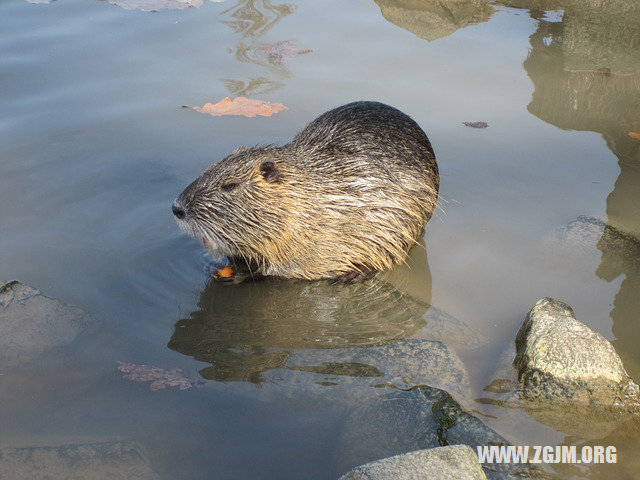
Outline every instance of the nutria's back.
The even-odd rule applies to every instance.
[[[414,120],[399,110],[379,102],[361,101],[348,104],[322,114],[298,133],[289,146],[309,151],[338,150],[359,154],[363,153],[370,154],[368,162],[382,164],[387,167],[395,164],[400,168],[418,168],[432,171],[437,187],[438,173],[434,152],[427,136]]]
[[[219,162],[212,165],[178,197],[173,208],[181,226],[191,234],[200,237],[212,254],[236,257],[252,265],[262,274],[305,279],[334,278],[357,280],[404,260],[409,249],[421,235],[436,205],[439,179],[434,153],[426,135],[412,119],[395,108],[376,102],[355,102],[327,112],[308,124],[289,144],[279,147],[240,148]]]

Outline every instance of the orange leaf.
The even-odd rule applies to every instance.
[[[258,115],[265,116],[270,116],[288,108],[281,103],[257,100],[244,97],[238,97],[232,100],[228,96],[215,104],[207,103],[201,107],[195,106],[191,108],[200,113],[216,116],[229,115],[240,115],[248,117],[254,117]]]
[[[217,279],[222,278],[230,278],[234,275],[234,271],[232,267],[228,266],[221,269],[218,269],[216,273],[212,274],[213,278],[217,280]]]
[[[628,131],[628,136],[636,140],[640,140],[640,131],[630,131],[629,133]]]

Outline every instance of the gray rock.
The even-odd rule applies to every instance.
[[[339,479],[342,480],[414,480],[427,479],[486,480],[485,476],[475,453],[469,446],[455,445],[412,452],[376,461],[356,468]]]
[[[38,290],[14,281],[0,284],[0,369],[8,368],[33,359],[47,350],[71,343],[77,336],[92,320],[89,315],[80,308],[68,305],[44,295]]]
[[[109,442],[107,443],[87,444],[52,447],[10,448],[0,449],[0,478],[15,480],[132,480],[149,480],[158,478],[151,468],[150,463],[142,449],[135,444],[124,442]]]
[[[517,371],[523,397],[528,400],[549,400],[558,402],[567,401],[573,404],[599,405],[609,407],[620,407],[638,410],[640,405],[638,387],[627,374],[619,357],[610,343],[600,335],[575,319],[572,309],[565,303],[545,297],[538,301],[529,313],[517,335],[514,365]]]
[[[480,445],[509,445],[509,442],[473,415],[464,410],[446,391],[425,386],[421,386],[406,390],[396,390],[381,396],[365,405],[350,416],[345,423],[344,433],[338,445],[337,461],[347,470],[352,464],[354,458],[365,462],[406,452],[449,445],[466,445],[474,449]],[[513,480],[525,478],[541,478],[540,472],[525,464],[488,464],[484,466],[486,475],[493,480]]]
[[[550,426],[555,430],[584,439],[602,439],[626,423],[628,415],[621,415],[614,412],[596,409],[589,405],[579,404],[568,404],[564,402],[541,402],[537,400],[528,401],[521,396],[520,386],[513,363],[516,352],[514,344],[510,344],[501,355],[498,366],[490,382],[483,390],[482,396],[475,400],[483,414],[493,417],[500,417],[503,433],[513,439],[516,444],[530,444],[530,438],[545,437],[548,433],[543,425]]]

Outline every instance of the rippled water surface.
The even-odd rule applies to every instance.
[[[507,410],[474,402],[492,380],[527,311],[539,297],[552,296],[570,303],[580,320],[613,342],[631,376],[640,381],[640,247],[610,242],[598,219],[631,236],[640,236],[640,141],[628,132],[640,132],[640,4],[633,0],[507,0],[306,2],[167,0],[2,0],[0,12],[0,279],[17,279],[93,314],[99,323],[73,344],[0,376],[0,447],[55,445],[123,439],[141,444],[161,478],[331,479],[371,458],[348,449],[346,420],[365,396],[380,394],[368,377],[384,374],[365,364],[325,362],[323,368],[292,370],[286,366],[297,354],[387,345],[413,338],[442,341],[461,357],[471,379],[471,395],[459,401],[485,414],[482,419],[516,444],[592,443],[619,447],[618,465],[558,469],[561,478],[638,478],[638,434],[613,432],[595,440],[576,437],[521,413],[517,424]],[[231,287],[208,284],[202,246],[178,231],[169,208],[174,197],[209,164],[241,145],[285,142],[319,113],[359,98],[383,101],[408,113],[424,128],[434,145],[441,173],[441,212],[427,225],[426,250],[415,248],[409,265],[363,284],[350,286],[273,280]],[[126,381],[116,369],[119,361],[152,365],[206,380],[198,389],[150,391],[145,384]],[[271,117],[212,117],[184,108],[239,95],[283,103],[289,108]],[[576,224],[591,225],[584,238],[572,234]],[[487,121],[487,129],[465,128],[464,121]]]

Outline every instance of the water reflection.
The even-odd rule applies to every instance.
[[[232,19],[221,22],[232,28],[234,32],[241,34],[242,38],[256,38],[264,35],[279,22],[283,18],[291,14],[295,9],[294,5],[284,4],[274,4],[267,0],[241,0],[222,13]]]
[[[611,312],[614,346],[622,358],[627,372],[637,381],[640,377],[640,363],[637,346],[640,341],[637,319],[640,306],[640,143],[628,136],[628,132],[640,130],[640,2],[618,0],[604,4],[594,1],[552,1],[512,0],[501,4],[512,7],[529,8],[531,17],[538,20],[538,27],[530,38],[531,50],[523,65],[534,86],[534,92],[527,110],[543,121],[563,129],[598,132],[602,135],[612,153],[617,157],[620,173],[612,191],[606,199],[607,223],[596,246],[602,254],[595,275],[608,282],[624,275]],[[591,478],[633,478],[639,467],[637,449],[639,438],[638,420],[634,418],[599,418],[593,413],[527,409],[528,414],[537,420],[567,434],[559,444],[598,445],[616,445],[619,455],[617,465],[593,466],[588,470]],[[572,465],[559,465],[558,470],[564,477],[584,475],[584,471]],[[563,9],[561,22],[548,21],[545,11],[550,9]]]
[[[459,29],[471,25],[488,21],[494,12],[493,7],[485,0],[375,0],[386,20],[414,34],[419,37],[430,41],[450,35]]]
[[[229,19],[221,21],[241,37],[237,45],[229,50],[241,63],[258,65],[262,73],[251,77],[247,80],[233,79],[223,79],[227,88],[232,95],[244,96],[269,93],[284,85],[284,80],[290,77],[290,72],[285,63],[294,56],[299,53],[294,42],[290,41],[284,41],[272,43],[261,43],[260,38],[264,36],[280,21],[294,12],[295,6],[288,4],[274,4],[267,0],[241,0],[233,6],[221,13]]]
[[[636,378],[640,378],[640,363],[637,357],[637,346],[640,341],[640,333],[637,328],[637,313],[640,309],[640,248],[637,240],[640,236],[640,142],[629,137],[628,132],[640,130],[640,2],[619,0],[607,3],[606,8],[597,2],[507,2],[513,6],[528,6],[532,8],[565,8],[562,22],[550,22],[540,18],[537,30],[531,37],[531,50],[524,67],[536,88],[528,110],[537,117],[560,128],[598,132],[602,134],[608,146],[618,159],[620,173],[613,189],[606,199],[608,225],[597,245],[603,256],[596,273],[602,280],[611,281],[624,273],[625,278],[615,299],[611,316],[613,321],[614,345],[621,356],[629,373]]]
[[[204,0],[107,0],[107,3],[118,6],[126,10],[138,10],[150,12],[154,12],[160,10],[181,10],[189,8],[202,6]],[[45,4],[54,2],[57,0],[25,0],[28,2],[34,4]],[[213,0],[217,2],[221,0]]]
[[[429,308],[431,297],[431,280],[424,245],[413,248],[407,265],[363,283],[350,285],[332,284],[328,282],[307,282],[272,279],[229,287],[218,284],[208,284],[199,296],[198,309],[176,323],[174,332],[168,344],[169,348],[212,365],[199,371],[204,378],[221,381],[247,381],[259,383],[263,372],[286,365],[292,349],[322,349],[382,345],[410,337],[425,325],[424,315]]]

